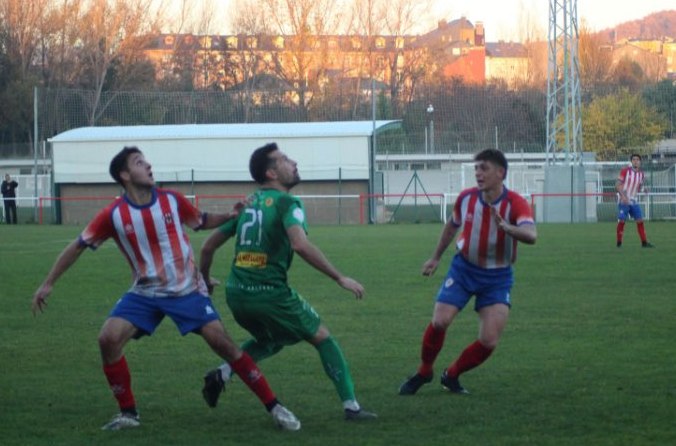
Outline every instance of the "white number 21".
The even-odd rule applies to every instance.
[[[260,245],[262,237],[262,223],[263,215],[262,210],[247,208],[245,211],[247,221],[250,214],[251,220],[244,223],[241,228],[240,235],[240,245],[252,245],[252,241],[247,235],[247,234],[251,228],[255,231],[255,227],[258,227],[256,244]]]

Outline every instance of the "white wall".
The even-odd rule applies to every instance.
[[[111,182],[108,170],[110,159],[125,146],[134,145],[139,147],[153,167],[153,173],[158,181],[251,181],[248,169],[249,158],[254,149],[270,142],[276,142],[283,151],[298,163],[299,171],[303,180],[336,180],[340,177],[344,180],[369,180],[369,144],[373,123],[361,122],[270,124],[266,125],[244,124],[169,126],[149,126],[75,129],[56,136],[50,140],[53,146],[54,178],[56,183],[94,183]],[[378,125],[385,125],[390,121],[377,121]]]

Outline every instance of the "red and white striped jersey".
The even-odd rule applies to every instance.
[[[641,192],[645,176],[642,169],[634,170],[631,165],[627,167],[623,168],[619,174],[618,179],[622,184],[622,189],[629,200],[630,201],[635,202],[637,198],[638,193]],[[618,195],[618,201],[620,198],[618,193]]]
[[[517,240],[499,229],[491,215],[490,208],[495,207],[504,220],[514,225],[534,224],[533,214],[526,200],[520,195],[505,188],[504,192],[498,200],[493,203],[485,203],[482,199],[480,190],[476,187],[462,191],[455,203],[451,223],[456,227],[464,226],[456,242],[457,249],[467,261],[477,266],[488,269],[507,267],[516,261]]]
[[[183,223],[196,231],[202,225],[205,215],[196,208],[181,194],[176,191],[154,188],[152,201],[148,204],[140,207],[134,205],[124,196],[120,197],[98,213],[80,235],[80,242],[93,249],[98,248],[107,238],[113,237],[120,249],[127,259],[134,273],[133,285],[129,291],[148,297],[169,297],[180,296],[196,291],[207,294],[206,286],[195,265],[193,251],[187,235],[183,229]]]

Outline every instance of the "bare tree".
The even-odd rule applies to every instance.
[[[528,60],[525,72],[521,81],[526,85],[543,85],[546,80],[547,66],[547,56],[546,33],[541,23],[537,18],[537,11],[534,5],[525,6],[521,0],[518,7],[519,8],[518,29],[518,40],[525,45]]]
[[[388,0],[383,3],[384,31],[392,37],[394,46],[388,50],[389,68],[389,88],[393,109],[401,111],[401,105],[399,99],[400,94],[404,92],[404,87],[412,85],[412,78],[421,67],[423,60],[419,52],[411,51],[408,47],[411,40],[410,35],[419,22],[423,21],[426,15],[432,10],[433,2],[429,0]]]
[[[301,111],[305,111],[312,98],[310,91],[316,89],[319,79],[324,77],[327,65],[327,55],[326,40],[317,37],[335,34],[342,17],[336,10],[337,3],[332,0],[262,0],[271,28],[284,38],[284,51],[277,51],[272,53],[274,66],[277,76],[293,87],[296,93]]]
[[[19,71],[19,78],[25,79],[37,55],[40,42],[40,32],[42,25],[49,10],[50,0],[36,0],[32,1],[18,0],[0,0],[0,23],[4,23],[6,38],[6,52],[9,59],[13,60]]]
[[[230,87],[234,87],[239,94],[239,101],[242,108],[244,122],[250,122],[252,118],[252,109],[254,105],[256,95],[267,94],[261,92],[266,74],[274,71],[271,65],[272,57],[269,51],[273,50],[270,46],[280,45],[281,41],[274,38],[271,34],[267,23],[265,11],[257,0],[241,0],[232,5],[230,17],[230,22],[234,35],[229,37],[223,49],[223,65],[226,77],[232,81]],[[259,45],[268,44],[268,48],[259,48]]]
[[[609,42],[599,33],[593,32],[583,21],[579,31],[579,52],[580,80],[585,89],[591,89],[610,80],[612,63],[612,49]]]
[[[81,63],[79,77],[85,80],[84,86],[94,89],[94,93],[90,103],[89,119],[92,126],[107,106],[100,103],[103,91],[109,81],[116,63],[132,63],[135,57],[140,57],[140,51],[150,36],[159,32],[162,14],[157,14],[152,0],[92,0],[82,12],[81,17],[70,17],[80,23],[78,43]],[[116,78],[114,88],[123,89],[126,85],[125,78]]]

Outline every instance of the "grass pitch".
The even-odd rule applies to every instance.
[[[645,226],[655,249],[641,249],[633,222],[626,226],[624,248],[615,248],[615,224],[540,225],[537,245],[519,247],[511,317],[497,351],[485,364],[461,377],[471,394],[461,397],[443,392],[438,384],[439,371],[477,336],[477,316],[468,308],[453,322],[438,360],[435,380],[412,397],[397,396],[398,385],[417,368],[422,333],[431,315],[434,298],[450,259],[450,252],[434,278],[421,277],[420,268],[435,246],[442,225],[401,225],[366,227],[312,227],[310,237],[344,273],[359,279],[368,290],[365,299],[359,302],[297,257],[291,272],[291,284],[314,305],[343,349],[353,372],[360,403],[380,416],[373,422],[353,424],[343,421],[340,403],[311,345],[289,347],[260,365],[278,397],[300,417],[304,427],[298,432],[279,432],[256,398],[236,379],[229,385],[217,409],[208,409],[200,394],[203,373],[220,362],[198,336],[181,337],[171,322],[166,320],[152,337],[129,343],[126,351],[143,426],[136,430],[102,433],[100,427],[118,410],[101,369],[96,337],[102,322],[130,282],[130,270],[112,241],[95,252],[86,252],[55,286],[46,314],[33,318],[30,312],[31,297],[61,250],[82,228],[50,226],[0,226],[0,442],[4,445],[337,445],[676,445],[676,364],[673,338],[676,333],[676,228],[673,223],[650,222]],[[239,342],[247,337],[229,315],[221,287],[213,298],[228,330]],[[225,276],[232,253],[230,245],[219,252],[212,271],[221,280]],[[207,234],[190,234],[196,251]]]

